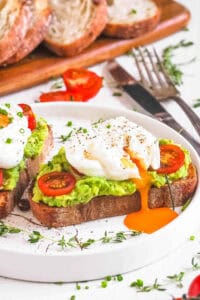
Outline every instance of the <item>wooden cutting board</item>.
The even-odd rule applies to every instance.
[[[161,21],[155,30],[138,38],[125,40],[101,37],[92,44],[92,45],[79,55],[71,58],[64,58],[58,57],[42,47],[40,47],[34,51],[31,55],[20,62],[9,67],[0,67],[0,95],[4,95],[21,90],[25,88],[31,87],[40,83],[48,80],[49,78],[61,75],[68,67],[87,67],[120,55],[128,51],[130,48],[150,43],[163,38],[183,28],[188,22],[190,18],[190,13],[183,5],[171,0],[160,0],[162,12]]]

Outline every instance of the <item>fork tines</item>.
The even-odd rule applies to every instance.
[[[171,87],[175,88],[172,82],[166,73],[158,54],[154,47],[150,50],[147,48],[140,48],[140,47],[134,50],[133,49],[133,54],[138,71],[140,76],[140,80],[143,86],[148,89],[155,89],[155,85],[156,86],[160,88],[165,87],[165,88],[170,85]]]

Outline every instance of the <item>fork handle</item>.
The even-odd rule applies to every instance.
[[[186,114],[194,127],[196,130],[199,136],[200,136],[200,119],[197,115],[183,99],[179,96],[173,96],[172,99],[174,99],[176,101]]]

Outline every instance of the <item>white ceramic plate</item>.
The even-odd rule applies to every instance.
[[[89,222],[79,225],[56,229],[47,229],[39,225],[35,225],[29,221],[38,222],[33,217],[31,212],[25,213],[21,212],[16,208],[13,214],[3,220],[7,224],[23,229],[23,232],[0,237],[0,275],[24,280],[49,282],[66,281],[64,282],[90,280],[100,278],[109,275],[113,275],[130,271],[144,266],[167,254],[186,240],[194,231],[197,227],[199,220],[200,200],[199,202],[200,190],[199,185],[189,207],[183,212],[172,222],[156,232],[150,235],[143,234],[136,237],[130,237],[121,243],[109,243],[105,244],[101,242],[101,239],[107,231],[108,236],[115,236],[118,231],[128,231],[123,224],[123,216]],[[96,106],[88,106],[84,104],[70,103],[55,103],[53,104],[37,104],[33,106],[35,113],[46,118],[53,127],[55,140],[59,141],[58,137],[62,134],[66,134],[67,127],[65,125],[68,120],[72,120],[74,125],[77,121],[82,126],[88,122],[94,122],[101,118],[105,119],[117,116],[124,116],[146,128],[159,138],[169,138],[181,144],[190,150],[193,162],[196,166],[199,174],[200,170],[200,161],[197,154],[187,141],[175,131],[155,120],[142,114],[127,110],[115,109]],[[79,241],[86,241],[88,238],[100,241],[94,243],[86,249],[81,250],[80,247],[62,249],[57,243],[63,236],[67,239],[78,234]],[[50,239],[41,239],[38,243],[32,244],[28,242],[29,234],[34,230],[38,231],[43,235]],[[57,143],[56,150],[63,144]]]

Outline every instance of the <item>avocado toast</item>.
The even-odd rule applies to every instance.
[[[1,151],[0,160],[0,218],[6,217],[12,210],[15,205],[20,199],[23,193],[30,181],[37,173],[39,169],[39,165],[43,162],[45,158],[52,146],[53,141],[51,128],[47,124],[45,120],[41,118],[36,119],[30,107],[26,104],[22,104],[18,105],[9,103],[2,103],[0,106],[0,123],[1,125],[0,130],[1,142],[0,147]]]
[[[82,128],[71,133],[70,138],[65,145],[47,164],[42,165],[33,189],[28,196],[33,213],[40,222],[49,227],[58,227],[81,223],[86,221],[128,214],[132,212],[141,210],[141,196],[136,181],[132,180],[133,177],[137,178],[142,177],[137,173],[140,168],[140,162],[142,162],[142,166],[150,179],[150,187],[148,193],[148,208],[154,208],[180,206],[184,204],[194,193],[197,182],[197,175],[196,170],[191,161],[189,152],[173,142],[169,140],[159,140],[159,141],[142,128],[121,117],[112,120],[108,120],[97,126],[100,130],[95,128],[92,134]],[[161,158],[158,149],[167,149],[167,156],[172,154],[172,162],[166,164],[160,165]],[[125,151],[128,145],[130,149],[134,149],[135,159]],[[120,146],[122,151],[118,157],[118,151]],[[122,168],[121,175],[117,168]],[[107,151],[112,150],[110,157]],[[112,162],[112,171],[109,163]],[[103,132],[103,140],[100,138]],[[84,139],[87,145],[83,144]],[[107,139],[109,139],[109,148]],[[124,134],[123,138],[122,129]]]

